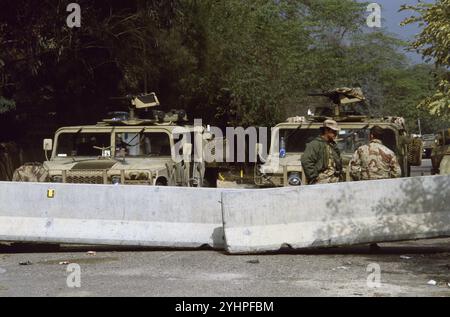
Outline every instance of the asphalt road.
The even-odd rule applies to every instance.
[[[430,240],[397,244],[384,244],[380,251],[373,252],[366,246],[340,249],[258,256],[231,256],[215,251],[166,251],[136,250],[113,251],[97,249],[97,255],[87,255],[88,248],[63,249],[60,253],[36,253],[37,249],[22,253],[9,247],[0,248],[0,296],[54,296],[58,297],[75,296],[165,296],[170,297],[201,296],[226,297],[241,296],[245,297],[336,296],[450,296],[450,240]],[[80,288],[69,288],[67,282],[67,265],[60,265],[60,262],[76,263],[81,267]],[[380,268],[381,285],[368,285],[367,281],[375,281],[366,270],[375,264]],[[20,266],[20,262],[30,262],[32,265]],[[427,285],[430,280],[436,281],[437,285]]]
[[[432,163],[430,159],[424,159],[421,167],[412,167],[411,172],[411,176],[414,177],[423,176],[427,176],[431,175],[432,165]]]
[[[97,248],[95,256],[86,254],[93,248],[81,247],[63,247],[57,252],[34,247],[27,250],[8,245],[0,245],[0,296],[143,296],[196,297],[200,296],[229,297],[239,296],[250,297],[331,296],[450,296],[450,239],[442,239],[381,245],[381,250],[372,252],[368,246],[293,253],[256,256],[230,256],[218,251],[113,250]],[[78,264],[81,271],[79,288],[66,282],[69,276],[67,263]],[[412,170],[418,177],[430,169],[425,161],[424,167]],[[380,285],[373,284],[378,275],[373,275],[374,271],[367,272],[375,267],[380,269]],[[427,285],[432,279],[437,285]],[[69,281],[78,281],[77,277]],[[24,262],[30,265],[19,265]]]

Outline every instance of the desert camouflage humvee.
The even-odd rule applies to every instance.
[[[255,184],[259,187],[277,187],[298,186],[307,184],[306,178],[302,170],[301,159],[308,143],[318,136],[325,120],[332,119],[338,122],[341,129],[337,141],[338,146],[341,152],[344,164],[345,180],[350,182],[349,167],[350,160],[357,149],[361,146],[369,143],[370,129],[377,125],[385,130],[384,144],[395,152],[402,169],[403,177],[410,176],[410,166],[421,166],[422,144],[421,139],[412,139],[407,132],[404,119],[396,117],[373,118],[355,113],[347,106],[366,100],[360,89],[341,88],[322,94],[314,94],[313,96],[325,96],[331,99],[335,104],[335,109],[329,108],[322,108],[318,109],[321,113],[317,115],[290,118],[285,122],[277,125],[273,131],[269,154],[263,165],[257,165],[255,172]]]
[[[153,118],[149,119],[137,118],[134,112],[140,109],[147,109],[160,104],[155,94],[152,94],[133,98],[130,113],[124,112],[114,113],[112,117],[92,126],[81,126],[65,127],[58,130],[55,135],[54,140],[44,140],[44,149],[47,153],[51,151],[51,156],[42,164],[29,164],[17,169],[13,181],[68,183],[85,184],[141,185],[202,187],[206,186],[205,175],[208,171],[204,163],[200,160],[194,160],[193,142],[210,142],[207,138],[207,134],[203,128],[186,125],[187,117],[185,111],[173,111],[166,113],[159,111],[153,111]],[[212,174],[212,182],[217,178]]]

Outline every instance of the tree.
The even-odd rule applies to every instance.
[[[56,112],[60,118],[61,124],[95,120],[103,113],[110,97],[131,93],[144,92],[146,86],[158,86],[160,76],[158,43],[165,29],[169,28],[174,15],[173,8],[174,1],[146,1],[136,0],[125,3],[117,0],[98,3],[86,0],[78,1],[82,9],[82,27],[78,29],[71,29],[66,26],[66,5],[72,1],[64,0],[44,0],[37,3],[21,0],[3,0],[0,15],[0,59],[5,66],[0,63],[0,78],[6,78],[8,82],[0,87],[0,93],[7,99],[15,100],[19,111],[30,114]]]
[[[67,0],[42,0],[38,6],[27,0],[3,0],[0,15],[0,96],[0,111],[12,109],[15,103],[17,112],[28,114],[55,114],[55,126],[97,122],[107,110],[112,110],[110,98],[147,91],[155,91],[166,108],[186,108],[191,118],[199,117],[209,124],[246,126],[251,125],[271,126],[292,115],[304,115],[309,108],[313,109],[317,102],[306,96],[310,92],[360,84],[369,98],[371,115],[405,114],[413,123],[421,113],[416,108],[418,102],[436,88],[433,76],[442,76],[441,72],[411,68],[400,49],[404,43],[385,32],[365,32],[366,4],[351,0],[208,0],[144,0],[95,2],[88,0],[78,0],[82,10],[82,25],[80,29],[69,29],[65,24]],[[36,124],[46,120],[32,119]],[[400,112],[398,105],[406,108]]]
[[[437,89],[433,96],[429,96],[422,101],[421,106],[427,108],[433,114],[450,118],[450,74],[449,70],[450,66],[450,0],[438,0],[433,4],[420,3],[415,6],[403,6],[402,10],[411,10],[419,14],[418,16],[413,16],[405,20],[402,25],[405,25],[418,22],[423,29],[416,39],[411,45],[411,48],[423,54],[424,58],[428,61],[434,61],[437,67],[441,67],[446,71],[442,71],[440,75],[440,80]]]
[[[270,0],[190,1],[182,1],[181,10],[188,19],[187,46],[197,62],[196,75],[192,80],[188,81],[192,89],[186,89],[194,92],[191,96],[192,100],[200,100],[203,105],[197,106],[201,114],[216,113],[218,121],[238,125],[273,125],[293,113],[301,114],[307,106],[305,102],[307,93],[318,88],[327,89],[341,79],[341,61],[345,53],[340,48],[351,35],[358,31],[364,20],[364,5],[349,0],[317,1],[295,0],[274,1]]]

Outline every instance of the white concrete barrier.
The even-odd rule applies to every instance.
[[[240,192],[226,192],[222,193],[224,225],[227,251],[231,253],[254,253],[277,251],[286,246],[296,249],[320,247],[331,247],[370,243],[445,237],[450,236],[450,175],[404,179],[311,186],[292,188],[244,191]]]
[[[0,186],[0,241],[103,245],[187,248],[194,248],[207,245],[217,248],[224,248],[221,201],[221,191],[210,189],[176,188],[137,186],[123,186],[9,183],[2,182]]]

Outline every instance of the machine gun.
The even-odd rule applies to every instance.
[[[186,112],[183,110],[173,110],[166,112],[155,108],[159,107],[161,105],[157,96],[154,92],[149,94],[133,95],[129,95],[125,97],[115,98],[111,98],[118,100],[128,100],[130,104],[129,108],[129,112],[119,112],[115,111],[110,113],[110,118],[103,120],[105,123],[112,124],[138,125],[149,124],[159,124],[164,125],[188,121]],[[149,119],[147,114],[146,118],[142,118],[137,114],[139,110],[142,110],[146,113],[150,113]],[[149,109],[155,109],[150,111]]]
[[[340,117],[343,112],[342,108],[347,105],[353,105],[367,101],[361,88],[345,88],[339,88],[332,90],[319,93],[311,93],[307,96],[321,96],[329,98],[335,105],[334,110],[327,108],[322,107],[317,109],[322,115],[329,116]]]

